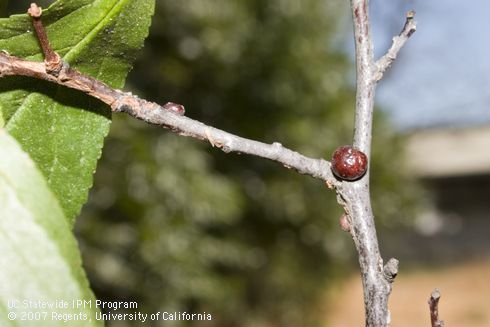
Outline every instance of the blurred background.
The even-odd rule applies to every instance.
[[[317,180],[291,172],[274,163],[257,158],[223,153],[204,144],[117,114],[96,173],[89,200],[77,222],[76,230],[86,269],[96,296],[104,300],[137,301],[144,312],[168,311],[211,312],[214,321],[202,323],[166,322],[165,326],[357,326],[363,325],[362,291],[351,237],[337,226],[341,210],[333,193]],[[446,323],[461,326],[490,326],[490,283],[487,278],[490,273],[490,200],[490,132],[488,48],[479,32],[488,30],[490,22],[483,16],[490,6],[485,0],[475,0],[472,6],[453,0],[377,2],[371,4],[374,37],[377,57],[384,53],[403,24],[406,10],[417,10],[418,29],[402,51],[396,63],[379,86],[375,121],[372,169],[372,195],[383,257],[401,259],[401,270],[390,301],[393,326],[429,326],[427,299],[434,287],[442,289],[441,314]],[[127,81],[126,89],[160,104],[170,101],[184,104],[188,116],[239,135],[269,143],[277,141],[308,156],[329,158],[335,147],[352,142],[355,75],[349,1],[325,0],[196,0],[174,1],[158,0],[149,38]],[[30,1],[0,1],[3,15],[24,12]],[[127,326],[119,321],[108,326]],[[45,6],[53,1],[37,1]]]

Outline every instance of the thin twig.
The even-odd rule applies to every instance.
[[[429,306],[430,310],[431,323],[431,327],[444,327],[444,322],[441,320],[439,320],[439,311],[438,306],[441,295],[440,294],[440,290],[436,289],[431,293],[431,295],[428,301]]]
[[[415,12],[412,10],[408,12],[407,11],[405,24],[402,30],[399,35],[394,37],[392,45],[385,55],[379,59],[376,63],[377,69],[375,76],[376,81],[381,80],[386,70],[389,69],[392,64],[397,57],[398,53],[411,36],[416,30],[416,21],[414,20]]]
[[[46,71],[54,75],[58,74],[62,67],[61,57],[54,51],[50,45],[48,38],[41,20],[42,8],[33,2],[27,12],[32,18],[32,22],[45,57]]]

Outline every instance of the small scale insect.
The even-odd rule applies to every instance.
[[[346,232],[349,232],[350,230],[350,225],[347,214],[343,214],[339,219],[339,225],[342,230]]]
[[[361,151],[351,146],[342,146],[337,148],[333,154],[331,162],[331,168],[333,173],[339,178],[345,180],[351,181],[356,180],[360,178],[366,173],[368,160],[366,155]]]
[[[167,102],[163,107],[164,109],[169,110],[179,115],[183,116],[185,113],[185,109],[183,105],[174,103],[172,102]]]

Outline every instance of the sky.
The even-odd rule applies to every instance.
[[[378,106],[388,113],[391,120],[398,129],[405,130],[433,127],[461,127],[476,124],[490,124],[490,38],[488,34],[490,30],[490,1],[486,0],[461,1],[457,0],[371,0],[370,7],[376,58],[381,56],[391,44],[391,38],[400,32],[405,20],[405,13],[412,8],[416,11],[417,30],[402,50],[392,68],[378,86],[376,99]],[[352,56],[353,43],[347,47]]]

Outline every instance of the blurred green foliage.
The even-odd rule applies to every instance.
[[[355,261],[350,237],[336,226],[342,209],[336,203],[335,193],[320,182],[258,158],[223,153],[207,144],[174,135],[168,131],[116,115],[99,165],[90,199],[77,223],[77,230],[86,268],[96,295],[102,299],[137,300],[145,312],[167,311],[210,312],[214,320],[205,326],[314,326],[321,323],[317,302],[346,265]],[[329,157],[336,147],[351,143],[354,114],[353,63],[332,40],[350,36],[337,28],[340,18],[350,16],[346,1],[297,0],[200,0],[168,1],[160,0],[157,7],[149,38],[125,88],[159,104],[171,101],[185,104],[187,115],[236,134],[270,143],[276,141],[312,157]],[[412,181],[404,174],[400,148],[402,140],[392,132],[383,117],[376,117],[372,169],[372,196],[378,221],[392,223],[406,222],[416,198]],[[182,322],[165,322],[165,326],[188,326]]]
[[[7,5],[7,1],[5,0],[1,1],[0,2],[0,17],[4,17],[6,15]]]

